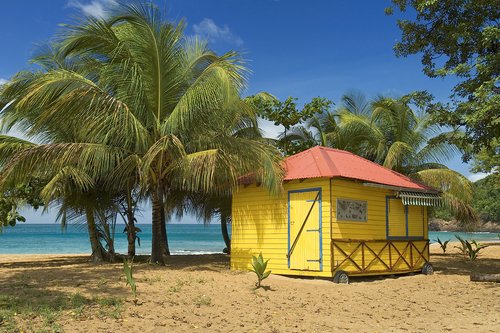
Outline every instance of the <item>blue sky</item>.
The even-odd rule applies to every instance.
[[[156,3],[166,11],[170,20],[186,19],[186,34],[201,35],[209,40],[212,48],[220,53],[233,49],[243,52],[252,72],[246,94],[253,94],[260,91],[268,91],[282,99],[288,96],[298,97],[301,103],[319,95],[337,102],[342,94],[351,90],[358,90],[370,97],[380,94],[398,96],[417,90],[427,90],[440,100],[446,101],[455,82],[451,79],[429,79],[421,71],[420,57],[398,58],[394,55],[393,46],[400,36],[400,32],[396,25],[396,17],[385,16],[384,11],[391,1],[333,0],[329,1],[269,0],[204,0],[163,0]],[[29,68],[29,60],[38,45],[46,42],[60,29],[59,24],[72,22],[83,15],[106,15],[106,9],[114,6],[115,0],[56,0],[46,1],[2,1],[0,13],[0,83],[20,70]],[[475,179],[479,175],[470,175],[469,168],[458,157],[446,163],[449,167]],[[273,136],[281,130],[264,121],[261,125],[268,135]]]

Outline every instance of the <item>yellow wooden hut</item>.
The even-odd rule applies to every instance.
[[[231,270],[249,270],[252,255],[262,253],[265,259],[269,259],[268,268],[275,274],[308,276],[333,278],[335,282],[347,283],[350,275],[372,275],[417,272],[432,273],[432,267],[429,263],[429,246],[427,222],[427,207],[438,204],[440,199],[438,191],[349,152],[318,146],[287,158],[284,162],[286,172],[283,185],[284,191],[279,195],[273,195],[253,181],[243,180],[232,199]]]

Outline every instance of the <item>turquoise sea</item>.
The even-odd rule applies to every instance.
[[[70,225],[63,232],[58,224],[19,224],[13,228],[5,228],[0,236],[0,254],[66,254],[89,253],[90,246],[85,225]],[[222,238],[219,224],[167,224],[170,250],[174,254],[198,254],[221,253],[225,246]],[[432,244],[438,237],[443,241],[454,238],[456,234],[467,239],[474,239],[478,241],[499,240],[496,233],[430,232],[429,237]],[[141,246],[136,248],[138,254],[150,254],[151,242],[151,225],[144,224],[139,226],[142,231],[139,235],[141,239]],[[126,253],[127,245],[126,236],[123,232],[124,225],[116,225],[115,250],[119,253]]]
[[[67,230],[62,230],[59,224],[19,224],[14,227],[6,227],[0,235],[0,254],[67,254],[90,253],[90,246],[86,225],[68,225]],[[167,229],[170,249],[172,254],[198,254],[221,253],[225,246],[222,238],[220,224],[168,224]],[[142,230],[139,234],[141,245],[136,247],[137,254],[151,254],[151,225],[147,224],[137,225]],[[115,242],[115,252],[120,253],[127,253],[127,240],[124,232],[124,225],[116,225]]]

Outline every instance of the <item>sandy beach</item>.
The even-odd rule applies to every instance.
[[[93,265],[87,262],[87,256],[77,255],[0,255],[0,332],[239,332],[451,332],[497,332],[500,325],[500,284],[469,282],[470,270],[485,273],[500,273],[500,244],[495,244],[481,252],[478,261],[470,263],[452,249],[444,256],[436,245],[431,245],[431,259],[436,271],[433,276],[413,275],[360,278],[353,278],[350,285],[338,285],[326,280],[293,278],[274,275],[264,281],[265,289],[254,290],[254,273],[229,271],[229,257],[222,255],[187,256],[174,256],[167,267],[159,267],[143,263],[135,264],[135,276],[137,283],[138,301],[136,306],[129,288],[125,283],[121,264]]]

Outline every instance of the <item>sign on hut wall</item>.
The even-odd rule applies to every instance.
[[[346,221],[367,222],[367,201],[346,199],[342,199],[338,198],[337,201],[337,221],[341,220]]]

